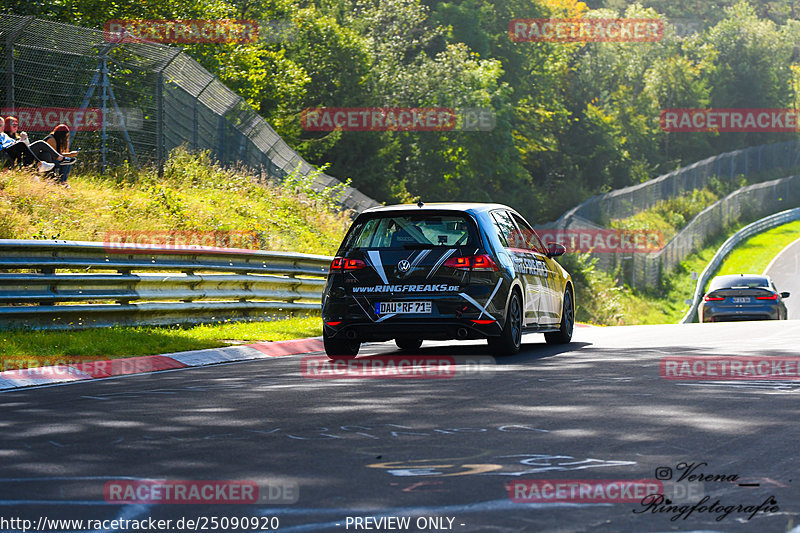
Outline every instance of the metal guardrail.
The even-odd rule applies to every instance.
[[[262,319],[273,315],[317,311],[331,257],[318,255],[202,247],[189,248],[128,246],[122,249],[119,244],[71,241],[0,240],[0,328],[78,329],[116,325],[167,325]]]
[[[800,220],[800,208],[794,208],[768,216],[746,226],[735,233],[723,243],[709,263],[699,276],[693,297],[691,308],[681,320],[681,324],[694,322],[700,300],[703,296],[707,284],[730,252],[742,241],[754,235],[789,222]]]

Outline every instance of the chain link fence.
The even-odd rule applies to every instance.
[[[314,189],[321,191],[342,184],[337,179],[318,172],[285,143],[277,133],[248,104],[180,49],[156,43],[139,42],[129,43],[109,42],[101,31],[27,17],[4,15],[0,20],[0,42],[4,83],[0,87],[0,100],[4,113],[20,116],[23,128],[38,121],[66,118],[78,120],[99,111],[103,119],[93,127],[73,129],[72,147],[82,148],[80,162],[97,164],[101,168],[129,161],[137,165],[156,165],[161,169],[170,150],[182,145],[198,150],[210,150],[212,157],[227,166],[244,166],[265,177],[279,181],[295,170],[304,178],[316,173],[312,183]],[[378,203],[351,187],[346,187],[338,198],[341,207],[359,212]],[[44,137],[49,128],[34,129]]]
[[[542,226],[548,228],[600,230],[612,220],[626,218],[654,206],[657,202],[674,198],[684,192],[707,187],[713,178],[731,181],[738,176],[748,176],[767,171],[797,167],[800,163],[800,140],[758,146],[717,155],[643,183],[593,197],[565,213],[557,221]],[[623,281],[636,288],[651,288],[659,285],[663,273],[675,268],[688,255],[698,250],[732,224],[739,222],[747,223],[773,213],[800,205],[800,178],[794,176],[748,186],[736,191],[707,208],[694,218],[658,252],[644,253],[595,253],[597,268],[609,272],[619,272]]]
[[[768,215],[800,205],[800,176],[791,176],[741,188],[708,207],[695,217],[658,252],[648,253],[619,253],[597,254],[597,268],[610,272],[620,270],[623,279],[633,287],[642,288],[659,286],[662,273],[675,268],[687,256],[700,249],[713,238],[735,223],[747,223]],[[573,229],[584,228],[596,229],[600,226],[579,217],[573,217],[566,227]]]
[[[707,187],[712,177],[725,181],[731,181],[738,176],[747,176],[772,170],[793,168],[800,165],[800,141],[788,141],[757,146],[717,155],[676,170],[649,181],[592,197],[562,215],[552,226],[557,227],[565,227],[570,218],[579,217],[601,225],[606,225],[610,220],[626,218],[654,206],[657,202],[673,198],[684,192]]]

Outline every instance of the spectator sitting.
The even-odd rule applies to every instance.
[[[18,132],[19,122],[16,117],[12,116],[5,117],[5,124],[3,130],[4,133],[16,141],[23,141],[26,145],[30,145],[30,141],[26,132]]]
[[[14,166],[21,164],[25,166],[38,164],[38,171],[43,172],[53,169],[55,165],[47,161],[43,161],[35,155],[29,146],[21,140],[16,140],[5,133],[5,119],[0,115],[0,127],[4,131],[0,131],[0,154],[6,155]]]
[[[67,179],[78,152],[69,150],[69,135],[70,131],[68,126],[64,124],[59,124],[42,140],[31,144],[31,150],[38,158],[55,164],[54,172],[59,176],[59,182],[68,188]]]

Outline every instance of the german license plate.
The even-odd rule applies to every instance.
[[[404,302],[376,302],[375,307],[376,314],[380,315],[385,314],[401,314],[430,313],[432,312],[432,301],[406,301]]]
[[[750,297],[733,297],[732,300],[733,303],[740,303],[738,304],[750,303]]]

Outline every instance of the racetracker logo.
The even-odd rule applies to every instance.
[[[660,374],[663,379],[672,380],[777,380],[796,381],[800,380],[800,357],[789,357],[700,356],[696,357],[666,357],[661,359],[660,366]]]
[[[543,243],[547,244],[553,242],[564,245],[568,252],[581,253],[650,253],[658,251],[664,247],[664,236],[660,231],[650,230],[585,229],[537,229],[536,231]]]
[[[652,42],[659,41],[663,38],[664,28],[663,21],[656,19],[553,19],[512,19],[509,24],[509,34],[512,41],[517,42]]]
[[[509,498],[516,503],[553,503],[562,502],[585,503],[627,503],[640,502],[649,495],[656,495],[665,493],[661,481],[652,479],[630,480],[586,480],[552,479],[550,480],[520,480],[512,482],[508,485]]]
[[[44,379],[48,380],[85,378],[89,375],[95,377],[104,377],[120,375],[147,373],[159,370],[151,358],[146,357],[106,360],[100,359],[107,356],[97,356],[95,357],[82,357],[74,359],[62,358],[4,358],[2,362],[2,371],[0,371],[0,379],[18,380],[33,379]]]
[[[227,252],[232,250],[253,252],[259,249],[261,242],[257,232],[245,231],[212,231],[208,232],[186,231],[112,231],[105,234],[104,244],[105,250],[109,253],[116,253],[120,254],[153,251],[164,253],[180,253],[189,251],[214,252]]]
[[[259,25],[257,21],[251,20],[212,19],[206,20],[122,20],[114,19],[106,22],[104,26],[104,38],[107,42],[120,43],[150,42],[182,44],[229,43],[252,43],[258,41],[259,31]]]
[[[495,128],[496,118],[493,110],[484,108],[453,108],[437,107],[415,108],[392,108],[384,107],[350,108],[325,107],[305,109],[301,114],[301,126],[306,131],[483,131],[490,131]]]
[[[124,129],[131,131],[138,131],[142,129],[143,115],[141,109],[129,108],[120,108],[120,113],[110,109],[105,113],[99,108],[70,108],[56,107],[18,108],[2,108],[0,112],[4,117],[13,116],[19,120],[19,131],[51,132],[58,124],[65,124],[73,131],[101,131],[105,125],[106,131],[120,131]]]
[[[301,373],[304,377],[312,379],[343,379],[366,378],[399,379],[448,379],[460,375],[487,375],[495,370],[495,360],[491,357],[463,357],[424,355],[417,356],[376,356],[358,359],[341,359],[331,360],[325,356],[304,356],[301,361]]]
[[[296,503],[299,498],[299,488],[297,483],[261,483],[250,480],[117,480],[106,482],[104,488],[105,502],[119,504],[219,504]]]
[[[670,132],[791,132],[800,131],[800,110],[796,109],[762,108],[744,109],[729,108],[709,109],[683,108],[672,108],[662,110],[660,116],[660,125],[663,131]]]

